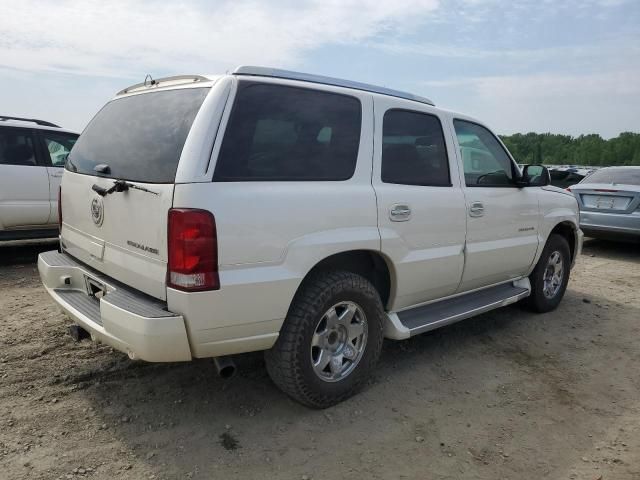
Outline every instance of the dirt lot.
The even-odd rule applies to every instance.
[[[403,342],[386,342],[377,375],[361,395],[326,411],[309,411],[286,398],[270,382],[259,354],[239,357],[240,375],[227,382],[216,377],[210,361],[162,365],[131,362],[122,354],[87,341],[76,344],[66,334],[67,321],[40,286],[35,261],[38,252],[47,247],[0,248],[0,479],[52,478],[139,479],[201,478],[206,479],[363,479],[640,479],[640,246],[588,241],[560,308],[552,314],[533,315],[513,306]]]

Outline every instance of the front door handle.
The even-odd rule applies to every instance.
[[[408,221],[411,216],[411,210],[409,206],[405,204],[396,204],[391,207],[389,212],[389,216],[390,220],[395,222]]]
[[[472,217],[480,217],[484,215],[484,206],[482,202],[475,201],[477,202],[471,202],[469,209],[469,215]]]

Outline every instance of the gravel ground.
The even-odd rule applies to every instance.
[[[311,411],[293,402],[278,391],[268,379],[260,353],[238,357],[239,375],[227,382],[216,377],[211,361],[176,364],[150,364],[130,361],[125,355],[89,341],[74,343],[65,331],[69,322],[41,288],[35,263],[37,254],[50,246],[0,247],[0,479],[94,478],[99,479],[337,479],[640,479],[640,246],[589,240],[572,276],[565,299],[555,312],[538,316],[512,306],[403,342],[386,341],[377,375],[360,395],[326,411]]]

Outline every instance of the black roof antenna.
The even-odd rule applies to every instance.
[[[157,83],[156,80],[154,80],[150,74],[145,75],[144,84],[146,86],[150,85],[152,86],[156,84]],[[148,81],[149,79],[149,83],[147,83]]]

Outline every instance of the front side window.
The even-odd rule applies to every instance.
[[[381,179],[386,183],[431,186],[451,186],[447,153],[442,127],[438,118],[433,115],[403,110],[390,110],[385,113],[383,121],[383,137]]]
[[[64,167],[68,156],[78,137],[77,135],[43,131],[42,130],[41,135],[45,143],[51,161],[51,165],[55,167]]]
[[[0,164],[27,166],[36,166],[36,159],[33,138],[29,130],[17,129],[0,129]]]
[[[467,186],[474,187],[483,187],[496,186],[500,187],[515,186],[514,179],[514,165],[504,148],[500,144],[494,135],[487,129],[477,124],[461,120],[454,120],[454,125],[463,161],[465,181]]]
[[[350,96],[301,88],[241,81],[215,168],[214,181],[278,181],[345,180],[351,177],[355,170],[361,131],[361,105],[359,100]]]

